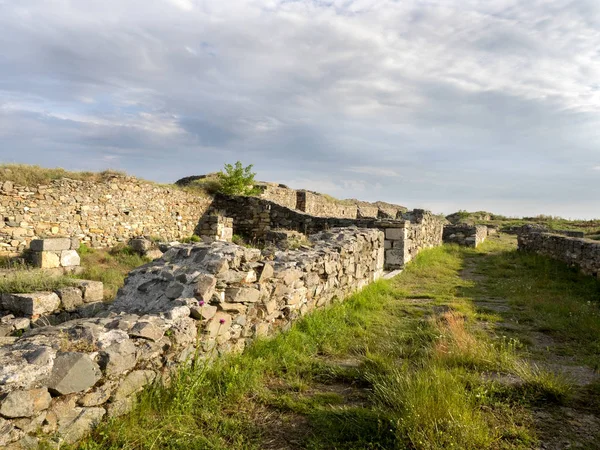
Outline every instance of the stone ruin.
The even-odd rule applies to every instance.
[[[423,249],[441,245],[445,220],[424,210],[382,212],[383,203],[375,213],[370,204],[360,205],[362,212],[352,212],[352,217],[325,217],[305,213],[262,198],[217,195],[194,228],[202,242],[186,244],[155,244],[150,234],[130,233],[129,243],[135,251],[151,258],[152,262],[132,271],[111,305],[104,304],[91,294],[103,288],[89,281],[48,293],[4,295],[1,304],[7,313],[0,324],[6,335],[23,332],[21,337],[0,337],[0,447],[33,448],[41,435],[57,444],[77,442],[103,418],[119,416],[130,410],[139,391],[155,380],[161,380],[179,365],[189,363],[195,353],[205,360],[226,352],[241,352],[251,340],[285,329],[295,320],[313,310],[342,299],[383,276],[385,270],[400,270]],[[80,244],[68,238],[31,244],[31,250],[43,254],[36,257],[50,268]],[[234,232],[253,242],[276,244],[263,251],[231,243]],[[316,205],[309,194],[294,192],[294,200],[301,198]],[[41,319],[54,326],[32,326]]]
[[[445,225],[443,232],[443,241],[446,243],[455,243],[462,246],[466,246],[475,248],[485,241],[489,233],[489,228],[484,225],[473,225],[462,223],[458,224],[452,225]]]
[[[342,299],[382,276],[385,256],[384,232],[374,229],[344,228],[325,231],[310,237],[311,247],[263,255],[259,249],[243,247],[224,241],[174,245],[159,258],[131,272],[112,305],[94,317],[71,320],[57,325],[32,329],[0,346],[0,445],[15,448],[35,448],[41,435],[57,445],[76,442],[106,417],[120,416],[132,408],[137,393],[147,385],[166,376],[180,364],[189,363],[197,348],[204,359],[223,353],[241,351],[252,340],[286,328],[291,322],[313,310]]]
[[[541,226],[526,225],[519,228],[518,236],[518,249],[521,251],[527,251],[537,253],[563,262],[572,267],[578,268],[582,273],[600,278],[600,242],[594,240],[577,237],[572,237],[571,233],[578,237],[580,233],[576,233],[562,231],[550,231],[546,228]]]
[[[73,271],[80,266],[80,258],[77,251],[80,245],[79,239],[75,238],[48,238],[44,239],[35,239],[31,241],[29,249],[29,258],[34,267],[45,269],[62,269],[66,271]]]

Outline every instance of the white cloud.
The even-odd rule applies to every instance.
[[[67,166],[75,154],[118,155],[123,168],[141,171],[140,175],[172,178],[219,169],[224,161],[242,159],[271,174],[287,173],[285,181],[304,180],[315,185],[300,186],[348,197],[385,196],[387,200],[410,204],[478,204],[480,210],[506,206],[498,200],[507,197],[514,205],[567,205],[564,195],[581,199],[581,215],[600,215],[593,197],[600,135],[600,58],[600,4],[595,0],[518,1],[456,0],[355,1],[211,0],[123,1],[110,0],[78,2],[25,0],[0,3],[0,72],[0,157],[21,155],[29,161],[58,149],[64,160],[55,163]],[[165,158],[176,152],[180,158]]]

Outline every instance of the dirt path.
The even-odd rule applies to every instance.
[[[572,385],[573,391],[572,396],[562,405],[551,403],[536,405],[530,409],[540,441],[539,446],[534,448],[551,450],[574,449],[600,449],[600,413],[590,398],[590,386],[600,381],[600,375],[597,370],[582,363],[582,358],[575,352],[568,355],[561,354],[561,347],[567,344],[523,317],[522,309],[505,298],[490,296],[487,290],[488,277],[482,273],[481,266],[493,253],[482,256],[466,258],[465,267],[461,273],[461,278],[475,283],[477,295],[473,299],[477,312],[499,316],[500,320],[496,322],[483,320],[478,323],[481,327],[498,336],[508,335],[525,344],[525,357],[530,363],[556,374],[560,374]],[[511,376],[504,381],[513,384],[523,381]]]

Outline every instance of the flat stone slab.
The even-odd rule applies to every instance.
[[[30,244],[30,249],[37,252],[50,251],[54,251],[71,250],[71,238],[49,238],[47,239],[40,239],[32,240]]]
[[[397,269],[399,270],[394,270],[390,272],[383,275],[383,279],[388,280],[402,273],[404,271],[401,269]]]
[[[52,313],[60,308],[61,301],[58,295],[53,292],[36,292],[38,293],[20,294],[3,294],[1,302],[2,308],[16,314],[23,314],[29,316],[34,316]]]
[[[82,353],[68,352],[64,353],[59,353],[54,361],[53,369],[47,384],[50,391],[60,395],[64,395],[77,392],[82,392],[93,386],[101,378],[101,371],[97,364],[87,355]]]

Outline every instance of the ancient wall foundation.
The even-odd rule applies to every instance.
[[[275,253],[267,258],[258,250],[224,242],[176,245],[155,261],[132,271],[109,310],[93,318],[73,320],[55,326],[30,330],[20,337],[3,338],[0,347],[0,445],[34,449],[41,435],[59,444],[76,442],[106,417],[120,416],[130,410],[139,391],[178,365],[187,363],[199,352],[201,358],[210,358],[222,353],[242,351],[251,339],[272,334],[305,314],[359,290],[382,275],[384,258],[384,233],[380,230],[351,228],[325,231],[310,238],[312,248]]]
[[[455,243],[459,245],[473,247],[475,248],[485,241],[488,235],[488,227],[484,225],[457,224],[455,225],[445,225],[443,231],[443,241],[446,243]]]
[[[575,238],[557,234],[548,233],[532,227],[530,228],[523,228],[518,235],[518,250],[533,252],[564,262],[573,267],[579,268],[583,273],[594,276],[600,276],[600,242],[587,239]]]
[[[74,237],[93,247],[110,247],[140,235],[153,236],[168,240],[189,237],[193,232],[200,218],[211,203],[211,199],[171,187],[165,187],[138,180],[132,177],[115,176],[103,182],[63,179],[52,181],[49,185],[33,187],[17,186],[10,182],[3,182],[0,192],[0,253],[15,254],[24,251],[33,239],[51,237]]]

